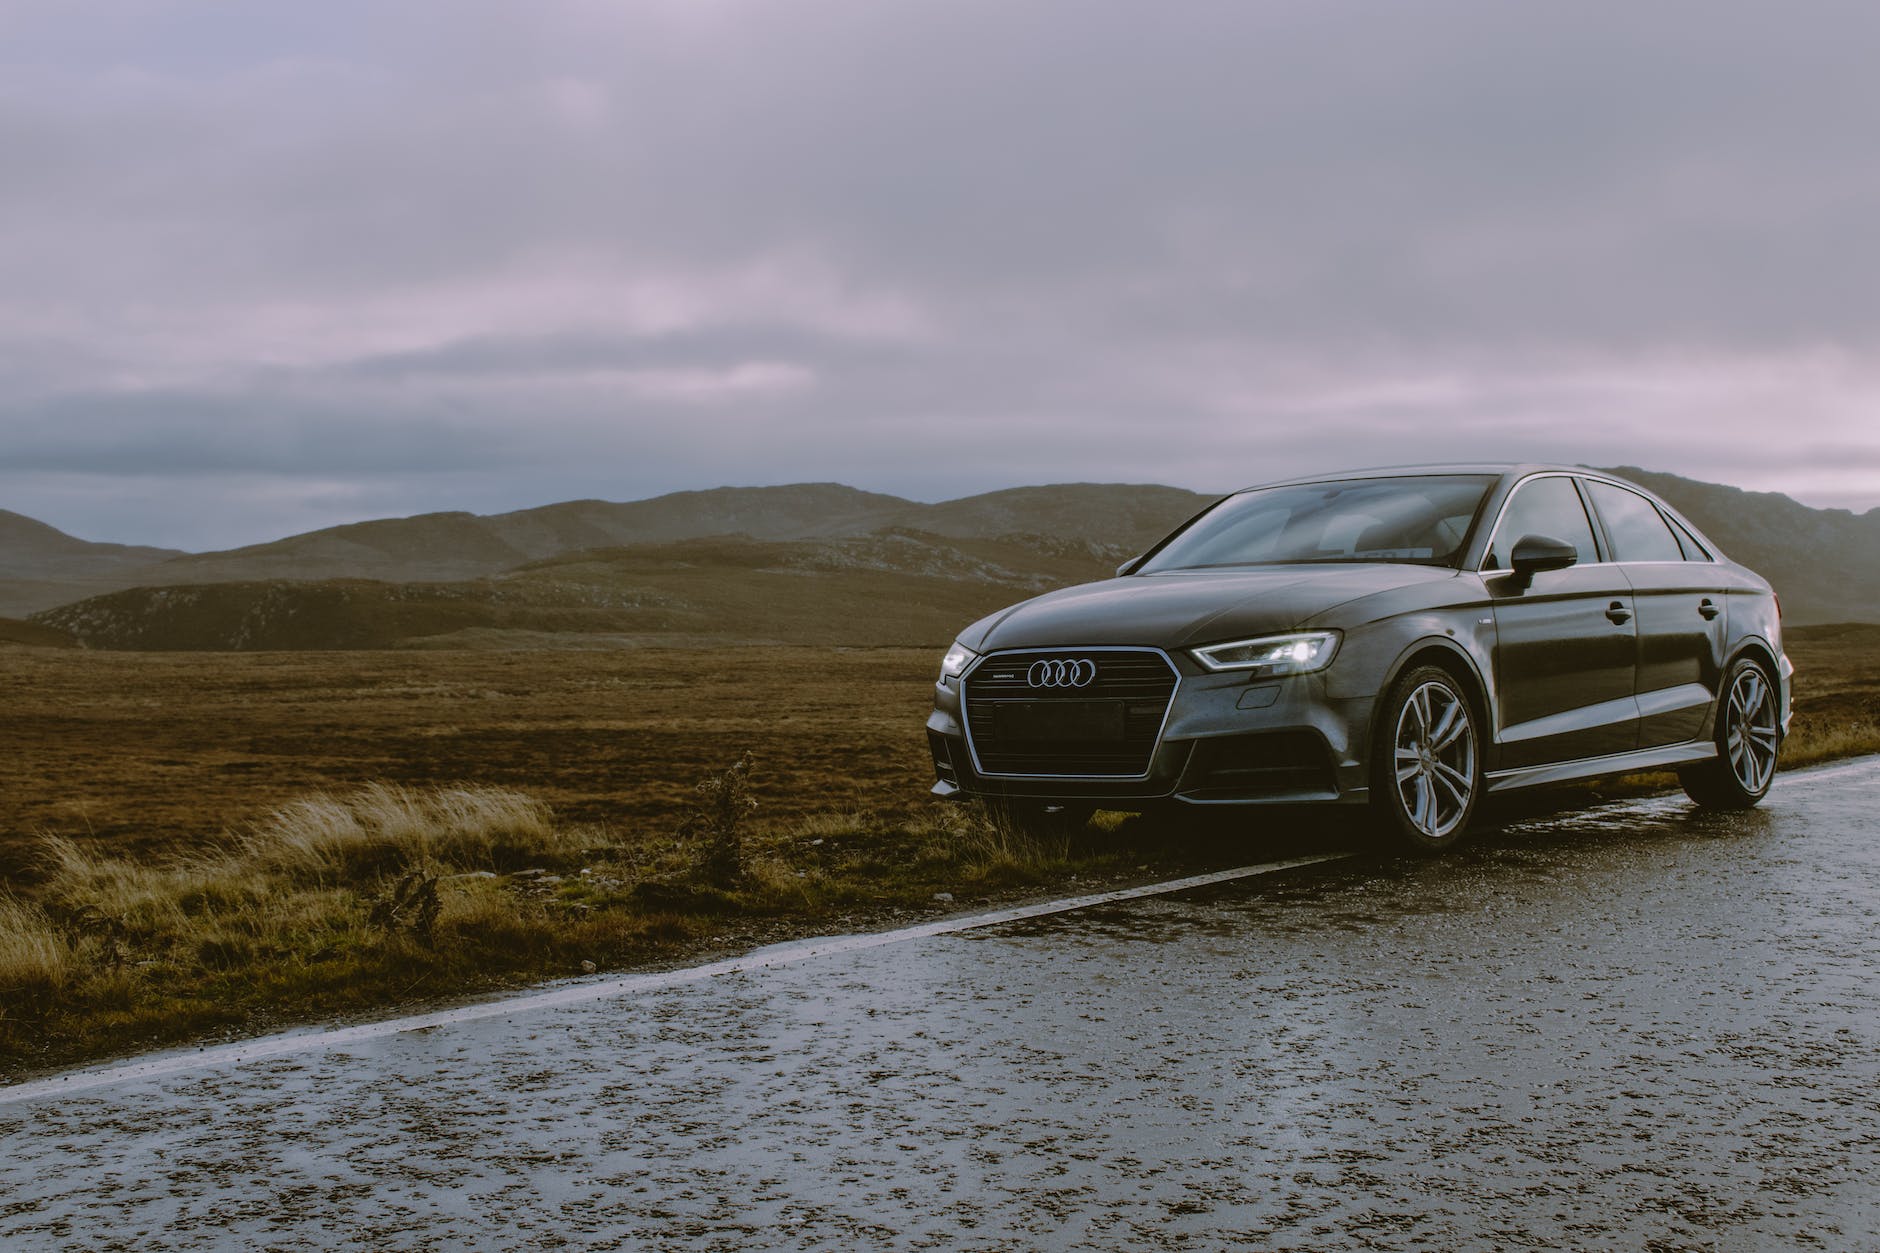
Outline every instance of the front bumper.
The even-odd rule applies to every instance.
[[[962,715],[962,686],[959,678],[936,683],[934,709],[926,725],[937,780],[932,791],[942,797],[1021,799],[1063,803],[1094,803],[1122,808],[1166,801],[1194,804],[1284,804],[1363,801],[1368,793],[1368,745],[1375,699],[1335,699],[1327,696],[1323,673],[1250,681],[1243,673],[1207,671],[1183,655],[1168,655],[1181,677],[1144,778],[997,775],[980,767]]]

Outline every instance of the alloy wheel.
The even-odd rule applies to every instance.
[[[1757,795],[1767,787],[1775,769],[1779,739],[1775,704],[1769,684],[1759,669],[1748,666],[1739,673],[1732,686],[1726,709],[1725,747],[1732,771],[1745,791]]]
[[[1429,839],[1442,839],[1457,827],[1467,815],[1477,784],[1476,746],[1472,722],[1464,697],[1445,683],[1432,680],[1416,686],[1400,710],[1394,742],[1394,776],[1404,814],[1415,828]]]

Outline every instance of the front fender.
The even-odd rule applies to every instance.
[[[1326,673],[1327,695],[1341,699],[1364,697],[1378,700],[1416,658],[1438,652],[1473,678],[1493,737],[1495,701],[1493,652],[1495,641],[1495,622],[1484,606],[1454,611],[1417,613],[1375,622],[1347,632],[1340,651]]]

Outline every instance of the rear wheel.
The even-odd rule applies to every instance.
[[[1781,738],[1778,691],[1762,664],[1746,658],[1732,667],[1719,705],[1716,732],[1717,758],[1679,769],[1680,782],[1689,797],[1702,807],[1726,810],[1743,810],[1754,806],[1766,795],[1775,775]]]
[[[1421,853],[1437,852],[1457,842],[1467,830],[1482,789],[1479,746],[1474,708],[1464,687],[1449,671],[1437,666],[1423,666],[1404,674],[1391,689],[1383,706],[1372,770],[1371,805],[1380,831],[1397,846]]]

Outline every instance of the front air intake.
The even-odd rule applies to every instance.
[[[1180,676],[1171,661],[1159,650],[1130,648],[1059,648],[996,653],[986,657],[966,675],[962,686],[967,736],[979,773],[999,776],[1125,779],[1146,777]]]

